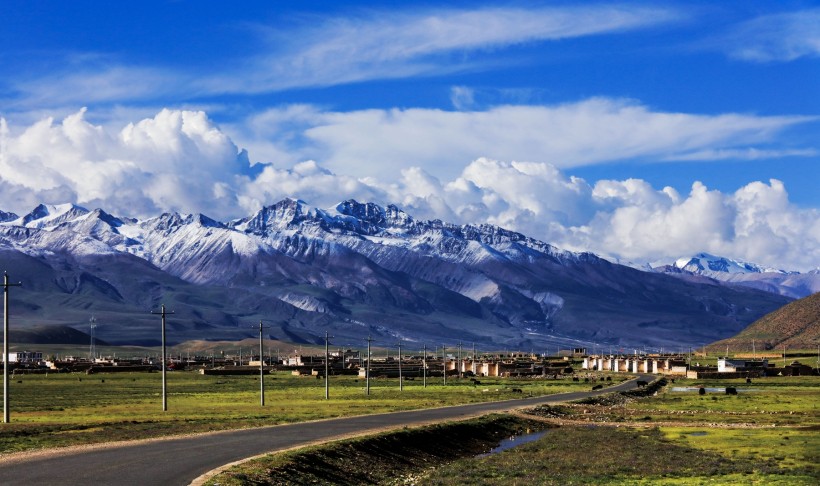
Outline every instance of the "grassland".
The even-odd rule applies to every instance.
[[[542,408],[535,412],[561,428],[532,444],[483,459],[465,459],[427,473],[417,484],[450,484],[453,479],[473,484],[496,484],[502,479],[509,484],[752,484],[813,485],[820,481],[820,415],[817,408],[820,401],[820,377],[779,377],[756,380],[750,385],[740,380],[677,380],[656,396],[636,400],[615,396],[578,404]],[[673,391],[673,387],[700,386],[719,388],[729,385],[742,390],[736,397],[718,391],[702,396],[697,393]]]
[[[511,388],[521,388],[525,395],[549,394],[589,388],[584,384],[569,380],[515,379],[483,379],[478,388],[468,380],[449,379],[445,387],[440,380],[428,380],[428,387],[424,388],[420,379],[405,382],[403,391],[399,390],[397,379],[371,379],[371,395],[365,396],[364,381],[352,376],[331,377],[330,400],[324,400],[324,381],[308,377],[296,377],[284,372],[266,376],[266,407],[259,406],[259,376],[208,376],[190,372],[170,372],[168,376],[168,412],[161,410],[161,379],[159,373],[138,373],[17,375],[10,382],[10,423],[0,425],[0,453],[102,442],[150,438],[162,436],[271,425],[335,417],[367,414],[514,398],[522,396],[511,392]]]
[[[408,484],[431,485],[468,484],[631,484],[704,484],[735,485],[740,484],[815,485],[820,481],[820,416],[817,412],[820,395],[820,377],[776,377],[745,384],[745,380],[676,380],[654,396],[638,398],[616,394],[589,400],[584,403],[540,407],[524,418],[506,417],[505,430],[515,425],[514,419],[543,421],[543,427],[553,427],[536,442],[478,459],[473,445],[487,447],[487,437],[474,439],[469,427],[493,428],[486,423],[467,422],[441,425],[442,435],[456,441],[456,448],[443,439],[430,440],[428,429],[401,431],[401,435],[382,435],[261,458],[212,478],[210,485],[283,484]],[[692,392],[673,391],[673,387],[702,386],[719,389],[728,385],[741,389],[737,397],[715,392],[703,396]],[[343,476],[324,476],[321,469],[305,466],[315,463],[323,468],[342,467]],[[418,451],[418,444],[428,444],[427,450]],[[438,452],[442,446],[449,454]]]

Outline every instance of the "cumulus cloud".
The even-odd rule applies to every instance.
[[[0,193],[5,211],[26,212],[39,202],[54,203],[73,202],[92,207],[101,207],[122,216],[148,216],[163,211],[202,212],[223,220],[247,215],[284,197],[299,197],[318,207],[329,207],[346,198],[397,204],[420,219],[436,218],[457,223],[491,223],[515,230],[568,249],[588,251],[636,261],[669,261],[701,251],[799,270],[814,268],[820,260],[820,213],[815,209],[802,209],[792,205],[781,181],[752,182],[731,193],[722,193],[696,181],[687,195],[670,188],[656,188],[641,179],[587,181],[570,175],[552,162],[478,157],[456,166],[452,175],[397,155],[385,177],[369,174],[354,163],[340,169],[309,159],[290,164],[250,163],[247,155],[202,112],[167,110],[117,130],[88,123],[84,109],[58,122],[48,118],[19,129],[0,119]],[[331,121],[345,114],[327,114],[303,105],[258,115],[265,124],[260,133],[275,125],[283,133],[269,143],[282,154],[295,158],[286,140],[294,135],[309,138],[318,121]],[[739,134],[769,132],[795,120],[726,116],[743,127]],[[695,117],[713,128],[716,124],[708,117]],[[581,144],[576,150],[603,150],[603,146],[589,148]],[[650,111],[637,107],[642,116],[653,118]],[[597,160],[585,152],[578,159]],[[626,145],[634,139],[621,132]],[[407,144],[411,156],[420,153]],[[430,111],[431,124],[438,112]],[[672,124],[682,130],[686,124]]]
[[[72,202],[90,205],[100,204],[111,210],[139,216],[162,210],[189,210],[209,207],[217,216],[229,215],[236,207],[233,192],[249,169],[246,154],[239,151],[230,138],[215,127],[203,112],[161,110],[155,117],[146,119],[115,132],[87,122],[84,109],[56,123],[52,118],[46,118],[25,128],[18,133],[13,133],[5,119],[0,119],[0,178],[6,187],[15,189],[7,192],[3,202],[12,205],[6,209],[25,210],[22,205],[30,201],[32,197],[22,198],[18,194],[28,193],[44,202]]]
[[[386,179],[395,179],[397,167],[417,166],[440,177],[451,178],[457,176],[460,162],[483,157],[505,160],[530,160],[545,161],[562,168],[639,158],[655,160],[705,157],[710,151],[726,158],[740,149],[742,158],[747,158],[756,145],[773,142],[786,128],[815,120],[804,116],[759,116],[743,114],[704,115],[655,111],[636,102],[604,98],[593,98],[577,102],[555,105],[504,105],[476,111],[446,111],[434,109],[377,109],[342,112],[324,111],[312,106],[283,107],[256,114],[234,130],[236,139],[261,159],[289,164],[308,159],[321,161],[324,166],[338,173],[358,173]],[[777,155],[778,147],[768,147],[769,155]],[[812,152],[792,152],[785,155],[807,155]],[[759,151],[751,153],[763,158],[767,153]]]
[[[721,46],[734,58],[756,62],[788,62],[803,57],[820,57],[820,8],[762,16],[743,23],[734,28],[729,34],[720,41]]]

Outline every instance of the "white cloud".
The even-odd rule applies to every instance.
[[[459,71],[484,69],[488,64],[478,55],[486,51],[531,43],[621,32],[660,25],[682,18],[682,14],[671,9],[642,7],[625,4],[584,7],[441,9],[414,12],[378,11],[365,15],[329,18],[314,18],[295,28],[284,28],[280,25],[258,28],[269,35],[269,51],[244,61],[243,76],[210,77],[197,84],[206,91],[227,93],[234,92],[255,93],[310,86],[327,86],[376,79],[394,79],[415,76],[440,75]]]
[[[366,175],[395,180],[398,167],[417,166],[439,177],[450,178],[457,176],[461,162],[487,156],[500,160],[529,160],[546,161],[560,168],[564,168],[638,158],[656,160],[701,157],[710,152],[722,158],[742,147],[776,141],[777,136],[788,127],[813,121],[812,117],[790,116],[761,116],[737,114],[703,115],[654,111],[638,103],[602,98],[594,98],[578,102],[548,106],[499,106],[483,111],[445,111],[433,109],[381,110],[376,109],[347,112],[330,112],[307,106],[279,108],[256,115],[234,129],[235,137],[243,146],[258,147],[252,152],[260,159],[286,164],[308,159],[318,160],[334,172]],[[776,155],[784,148],[774,147],[767,153],[757,152],[757,156]]]
[[[98,204],[110,210],[138,216],[162,210],[176,210],[189,211],[208,208],[214,215],[223,216],[234,213],[236,206],[231,195],[226,193],[224,183],[237,188],[248,169],[248,164],[231,140],[214,126],[203,112],[163,110],[155,116],[127,126],[118,132],[90,124],[85,118],[84,109],[56,123],[48,117],[13,134],[5,119],[0,119],[0,180],[10,189],[11,199],[3,197],[8,209],[23,211],[32,198],[20,198],[19,194],[26,191],[43,202],[72,202],[91,205]]]
[[[739,160],[752,160],[771,159],[789,157],[809,157],[818,155],[818,151],[814,149],[781,149],[775,150],[752,148],[746,148],[744,149],[711,149],[669,156],[664,160],[677,161],[703,161],[726,160],[730,159]]]
[[[299,197],[318,207],[328,207],[345,198],[398,204],[420,219],[438,218],[457,223],[493,223],[572,250],[591,251],[635,261],[671,261],[679,257],[703,251],[770,265],[802,270],[814,268],[820,260],[820,213],[815,209],[801,209],[791,204],[781,181],[751,182],[732,194],[709,189],[697,181],[686,196],[669,187],[658,189],[641,179],[587,181],[568,175],[549,162],[503,161],[479,156],[463,166],[450,165],[451,176],[409,159],[419,152],[406,145],[411,154],[396,158],[387,177],[372,177],[355,164],[337,170],[311,160],[283,165],[262,164],[252,168],[244,152],[202,112],[164,110],[155,115],[117,130],[87,122],[84,109],[58,122],[48,118],[24,127],[12,127],[0,118],[0,193],[5,211],[26,212],[39,202],[54,203],[73,202],[127,216],[154,215],[161,211],[203,212],[221,220],[243,216],[285,197]],[[325,113],[303,106],[265,113],[256,118],[284,131],[271,143],[290,158],[288,136],[304,136],[317,123],[346,115]],[[778,124],[793,120],[729,117],[750,132],[775,130]],[[713,128],[715,122],[705,117],[693,117]],[[434,123],[439,112],[429,111],[428,123]],[[647,110],[637,107],[642,116],[653,117]],[[407,135],[419,145],[420,134]],[[632,139],[620,131],[626,145]],[[590,148],[580,144],[575,150],[586,151]],[[660,115],[686,119],[689,115]],[[548,110],[569,111],[564,106]],[[363,131],[368,138],[380,135]],[[446,132],[457,139],[457,131]],[[605,144],[593,149],[603,151]]]
[[[742,23],[732,30],[720,43],[732,57],[744,60],[758,62],[783,62],[792,61],[802,57],[820,57],[820,8],[815,8],[785,13],[767,15]]]

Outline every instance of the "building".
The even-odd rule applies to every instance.
[[[42,352],[36,352],[23,351],[19,352],[9,352],[9,363],[35,363],[43,361],[43,356]]]
[[[768,361],[767,359],[759,360],[733,359],[727,358],[718,358],[718,364],[717,371],[720,373],[729,373],[755,371],[762,371],[769,367]]]

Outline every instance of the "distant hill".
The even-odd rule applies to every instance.
[[[718,350],[723,349],[727,346],[734,351],[752,350],[752,340],[756,350],[779,349],[785,346],[789,349],[815,349],[820,343],[820,291],[810,296],[792,302],[775,311],[764,316],[751,324],[736,336],[713,343],[710,347]]]
[[[41,326],[34,326],[24,329],[15,329],[13,327],[10,331],[10,342],[14,344],[67,344],[90,345],[90,335],[65,325],[43,325]],[[100,345],[108,345],[108,343],[99,339],[95,338],[95,344]]]

